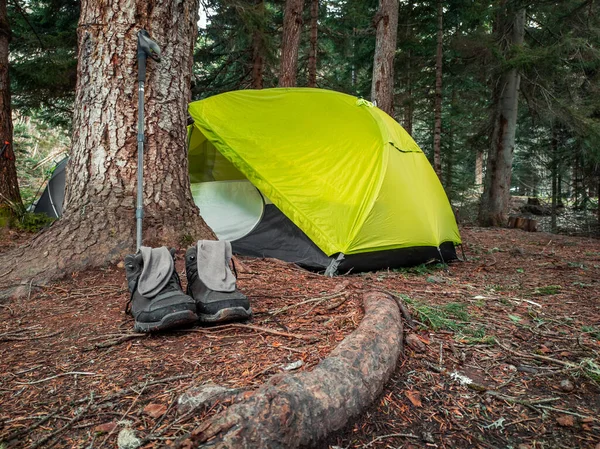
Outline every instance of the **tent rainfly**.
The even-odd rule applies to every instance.
[[[233,91],[191,103],[188,110],[195,123],[189,127],[188,158],[192,194],[201,214],[218,238],[231,240],[234,253],[258,257],[274,257],[329,274],[363,271],[415,265],[435,259],[446,261],[456,259],[455,245],[461,242],[454,215],[442,186],[426,157],[416,143],[398,123],[368,101],[334,91],[306,88],[278,88],[259,90]],[[64,171],[57,168],[35,210],[58,216],[62,209],[62,201],[54,200],[50,210],[43,199],[47,195],[64,197]]]
[[[231,240],[234,251],[239,254],[278,258],[318,270],[327,269],[327,273],[371,270],[420,264],[435,259],[446,261],[456,259],[455,245],[461,242],[454,215],[444,190],[426,157],[416,143],[395,120],[365,100],[333,91],[305,88],[278,88],[274,89],[233,91],[191,103],[188,110],[195,122],[190,128],[188,155],[193,196],[203,216],[219,238]]]
[[[66,157],[57,163],[42,195],[35,204],[34,208],[34,212],[39,213],[44,213],[52,218],[57,218],[61,216],[62,212],[65,193],[65,168],[69,159]]]

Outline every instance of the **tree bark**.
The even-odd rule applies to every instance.
[[[365,316],[356,331],[341,342],[338,347],[311,372],[273,376],[267,383],[254,392],[241,394],[229,408],[200,425],[180,446],[184,448],[198,447],[207,441],[211,448],[232,448],[277,449],[313,446],[332,432],[341,429],[351,419],[357,416],[377,398],[394,370],[402,350],[403,328],[399,309],[393,298],[386,294],[378,292],[369,292],[364,295]]]
[[[516,68],[511,68],[501,75],[496,86],[495,92],[493,124],[493,129],[487,163],[486,178],[479,211],[479,223],[484,226],[501,226],[506,224],[506,215],[509,206],[513,156],[517,117],[518,95],[520,80],[520,74]],[[508,58],[513,47],[522,45],[524,36],[525,9],[513,10],[503,2],[499,16],[498,37],[505,41],[502,50],[504,55]]]
[[[0,153],[0,216],[9,217],[14,216],[18,209],[23,207],[19,189],[15,161],[15,153],[13,147],[13,127],[11,113],[11,105],[9,71],[9,45],[11,33],[7,15],[7,0],[0,0]]]
[[[265,60],[265,52],[264,31],[261,27],[263,23],[265,11],[265,7],[264,0],[257,0],[256,2],[257,14],[261,17],[261,21],[257,21],[261,26],[257,26],[253,31],[252,36],[252,89],[263,89],[263,76]]]
[[[440,180],[442,179],[441,154],[441,138],[442,116],[442,84],[443,40],[443,5],[441,0],[437,0],[437,35],[436,58],[436,64],[435,69],[436,73],[435,90],[434,121],[434,139],[433,144],[434,162],[433,167]]]
[[[280,71],[279,80],[279,87],[292,87],[296,86],[298,56],[301,28],[303,22],[302,17],[303,6],[304,0],[286,0],[285,6],[283,28]]]
[[[482,150],[476,150],[475,171],[475,182],[476,190],[481,194],[483,190],[483,173],[484,151]]]
[[[308,63],[308,87],[316,87],[317,62],[318,36],[318,22],[319,0],[311,0],[311,7],[310,11],[311,15],[310,32],[310,43]]]
[[[373,70],[371,96],[372,101],[382,110],[392,116],[394,111],[393,98],[394,100],[394,71],[393,69],[397,38],[398,16],[399,4],[398,0],[379,0],[379,8],[374,18],[374,25],[376,29],[376,43]]]
[[[146,29],[163,50],[160,64],[148,60],[145,100],[146,143],[144,150],[144,244],[148,246],[175,245],[201,238],[214,238],[213,234],[200,217],[191,195],[186,150],[186,116],[190,94],[192,55],[197,29],[198,0],[156,2],[144,0],[83,0],[78,29],[78,77],[74,110],[72,146],[67,171],[65,204],[62,218],[32,241],[28,250],[19,259],[15,274],[21,277],[36,277],[36,281],[52,279],[73,271],[117,261],[124,255],[135,250],[135,214],[137,159],[137,87],[136,36],[139,29]]]
[[[551,149],[552,151],[551,176],[551,231],[556,234],[557,231],[557,204],[558,190],[557,186],[558,174],[558,124],[554,123],[552,127]]]

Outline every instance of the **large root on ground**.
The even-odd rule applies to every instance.
[[[183,448],[199,447],[271,449],[305,447],[314,445],[331,433],[342,428],[352,419],[356,417],[377,398],[396,366],[397,361],[402,351],[403,331],[400,312],[396,303],[389,295],[379,292],[366,292],[364,298],[365,316],[358,328],[340,343],[336,349],[311,372],[275,375],[257,391],[240,394],[229,408],[205,422],[179,445]]]

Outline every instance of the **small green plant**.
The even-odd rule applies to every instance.
[[[573,282],[572,285],[575,286],[586,288],[587,287],[592,287],[592,284],[588,284],[581,282],[575,281],[577,282]]]
[[[582,326],[581,330],[585,333],[590,334],[591,337],[599,341],[600,341],[600,327],[590,326]]]
[[[512,315],[510,313],[508,316],[510,320],[514,323],[518,323],[522,321],[522,318],[516,315]]]
[[[486,334],[485,327],[481,326],[475,328],[467,327],[460,332],[456,337],[456,339],[469,344],[478,344],[491,345],[495,344],[495,337]]]
[[[469,317],[465,304],[457,303],[449,303],[442,306],[432,306],[420,304],[415,304],[415,307],[422,321],[430,326],[433,330],[446,329],[457,331],[464,327]]]
[[[18,220],[15,227],[23,231],[32,232],[37,232],[53,223],[55,219],[41,213],[25,212]]]
[[[407,274],[425,275],[430,274],[445,268],[445,265],[438,263],[434,260],[417,266],[411,267],[403,267],[394,269],[395,272]]]
[[[538,295],[554,295],[560,293],[562,286],[558,285],[549,285],[547,286],[539,287],[535,289],[534,293]]]
[[[579,365],[584,375],[590,379],[596,382],[600,382],[600,367],[593,359],[587,358],[581,361]]]
[[[181,245],[185,247],[192,245],[195,241],[193,236],[189,234],[185,234],[181,236],[180,241],[181,241]]]
[[[516,271],[518,272],[516,273],[524,273],[524,269],[520,268],[519,267]]]

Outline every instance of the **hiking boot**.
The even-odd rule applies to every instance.
[[[175,268],[165,286],[155,296],[149,297],[143,296],[138,289],[138,282],[143,270],[143,255],[139,252],[134,255],[129,255],[125,257],[126,278],[131,295],[128,305],[129,311],[133,315],[135,322],[134,329],[138,332],[154,332],[187,325],[196,322],[198,318],[196,314],[196,305],[193,299],[183,293],[179,277]],[[170,253],[174,259],[175,250],[171,248]]]
[[[235,291],[225,292],[212,290],[201,280],[198,274],[197,251],[197,247],[191,247],[186,252],[186,272],[188,283],[186,293],[196,300],[197,312],[200,322],[213,323],[236,320],[246,320],[250,318],[252,314],[248,298],[235,287]]]

